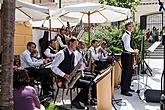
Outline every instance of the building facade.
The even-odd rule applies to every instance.
[[[153,27],[157,27],[155,28],[158,29],[160,31],[163,29],[161,28],[165,26],[165,14],[163,14],[160,12],[159,11],[160,6],[158,0],[141,0],[140,6],[139,4],[137,7],[137,11],[135,15],[135,20],[136,22],[141,24],[143,30],[144,29],[148,29],[152,30]],[[165,3],[165,0],[161,0],[162,3]]]
[[[41,6],[46,6],[53,9],[56,8],[54,9],[59,8],[59,4],[61,4],[61,8],[62,7],[69,5],[76,4],[84,2],[97,2],[100,0],[23,0],[34,4],[43,5]]]

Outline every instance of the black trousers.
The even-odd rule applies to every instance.
[[[132,61],[132,54],[124,53],[122,53],[121,58],[122,69],[121,84],[121,92],[123,93],[128,92],[129,88],[130,90],[132,75],[133,66]]]
[[[93,81],[96,77],[96,75],[94,75],[88,72],[84,72],[84,77],[81,77],[84,79],[90,81],[90,88],[91,92],[90,90],[91,93],[91,97],[89,98],[96,98],[97,91],[96,90],[96,83]]]
[[[90,81],[84,80],[85,79],[80,79],[75,83],[74,87],[81,88],[82,88],[80,92],[78,94],[74,99],[73,101],[79,101],[83,103],[87,103],[88,101],[89,89],[90,85]]]
[[[29,77],[31,77],[35,79],[36,78],[40,78],[41,84],[43,90],[43,94],[45,95],[50,94],[47,92],[51,91],[51,89],[53,86],[53,80],[51,76],[52,72],[50,68],[44,68],[38,69],[31,67],[30,68],[26,68],[27,71],[28,69],[28,73]]]

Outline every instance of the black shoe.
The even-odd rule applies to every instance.
[[[130,92],[134,92],[136,91],[130,88],[128,91]]]
[[[93,99],[96,103],[97,101],[97,99],[96,98],[92,98],[92,101]]]
[[[122,95],[128,96],[132,96],[132,94],[128,92],[123,93],[121,92]]]
[[[97,101],[94,99],[90,99],[90,101],[89,102],[85,102],[84,104],[85,106],[89,106],[89,105],[93,106],[97,105]]]
[[[97,105],[97,101],[93,99],[90,100],[90,105],[94,106]]]
[[[78,109],[84,109],[86,108],[79,103],[80,102],[74,101],[72,103],[73,107],[74,106]]]

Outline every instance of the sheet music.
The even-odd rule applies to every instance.
[[[151,52],[155,52],[154,51],[161,43],[161,41],[156,41],[155,43],[150,46],[147,50]]]

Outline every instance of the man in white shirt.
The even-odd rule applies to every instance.
[[[51,69],[39,69],[38,66],[39,68],[42,64],[46,64],[48,61],[48,59],[44,60],[41,60],[37,61],[37,62],[32,60],[31,53],[35,50],[36,46],[37,45],[33,42],[28,42],[27,45],[27,49],[20,55],[21,67],[22,68],[27,69],[25,70],[29,70],[28,71],[29,76],[34,78],[38,78],[38,77],[42,79],[42,83],[43,93],[45,95],[49,95],[49,92],[47,92],[51,89],[50,86],[52,86],[53,82],[52,83],[52,79],[51,79],[49,74],[53,73],[52,72]]]
[[[132,57],[134,53],[137,53],[137,50],[134,50],[134,44],[133,39],[131,35],[131,34],[134,30],[134,27],[133,22],[129,22],[125,24],[126,31],[125,32],[122,37],[123,51],[121,56],[122,70],[121,85],[121,94],[127,96],[132,96],[132,94],[128,92],[133,92],[135,91],[130,88],[131,84],[132,74],[133,66],[132,61]]]
[[[57,35],[57,39],[59,46],[59,50],[61,50],[65,48],[66,47],[67,47],[66,43],[65,34],[64,36],[65,31],[62,27],[60,30],[60,34]]]
[[[75,65],[76,64],[81,60],[79,59],[82,59],[81,61],[82,65],[81,69],[82,69],[84,74],[83,75],[81,78],[89,81],[92,81],[92,83],[91,88],[92,86],[91,93],[91,98],[92,98],[90,103],[96,104],[96,85],[93,81],[94,79],[96,76],[95,74],[90,71],[92,70],[89,70],[89,68],[87,64],[87,61],[85,59],[86,54],[87,54],[85,49],[86,47],[85,41],[81,40],[79,40],[78,46],[76,51],[74,52],[75,54],[75,63],[76,61]],[[83,59],[82,58],[83,56]]]
[[[77,39],[73,38],[71,38],[68,43],[68,47],[56,53],[56,55],[52,63],[52,68],[51,68],[54,73],[62,77],[63,84],[65,80],[71,80],[71,78],[72,78],[70,74],[74,69],[75,64],[76,66],[75,62],[75,58],[74,51],[76,50],[78,43]],[[89,86],[90,82],[82,79],[80,79],[75,83],[74,87],[83,88],[80,92],[74,99],[71,103],[73,105],[77,108],[80,109],[85,109],[85,107],[84,107],[78,102],[87,103],[88,99]]]
[[[45,51],[44,53],[46,57],[51,59],[52,60],[53,60],[57,51],[56,48],[56,41],[54,40],[50,40],[49,42],[49,46],[48,47]]]
[[[98,51],[97,46],[97,40],[92,40],[91,44],[91,48],[90,46],[88,56],[90,57],[91,56],[93,60],[93,63],[96,64],[95,70],[99,70],[99,71],[106,68],[105,63],[104,65],[105,61],[101,61]]]
[[[107,45],[106,41],[103,41],[99,47],[97,49],[99,56],[99,60],[101,61],[104,68],[107,68],[110,63],[110,59],[107,51],[106,52]]]
[[[96,48],[97,48],[97,40],[92,40],[91,43],[91,47],[89,49],[89,53],[87,54],[91,54],[87,56],[90,56],[91,55],[94,61],[99,61],[99,56],[98,52]]]

